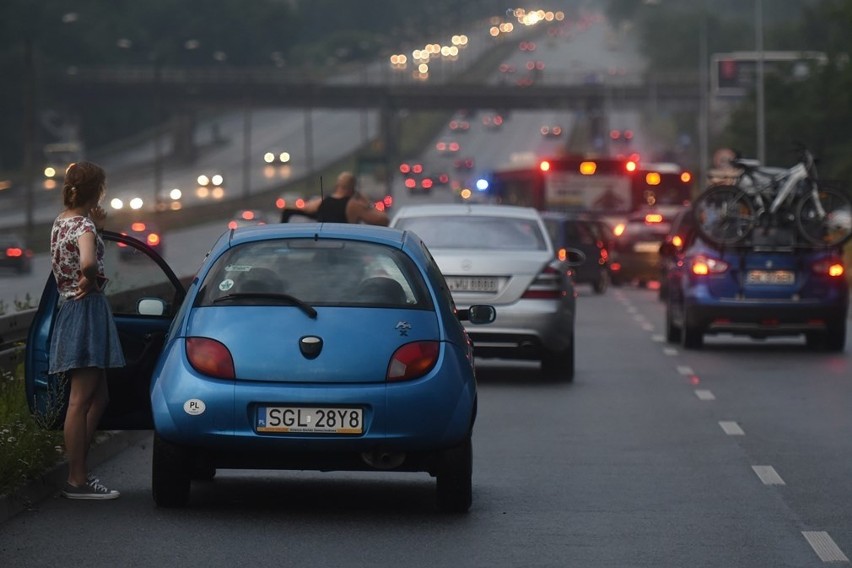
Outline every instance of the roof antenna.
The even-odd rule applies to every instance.
[[[322,175],[320,175],[319,178],[320,193],[321,203],[324,199],[323,184],[322,179]],[[314,238],[315,241],[319,240],[318,239],[318,233],[315,233]],[[320,224],[324,221],[320,220]]]

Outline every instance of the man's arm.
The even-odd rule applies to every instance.
[[[362,195],[356,193],[349,201],[347,205],[347,218],[350,223],[357,223],[362,222],[367,224],[383,226],[388,226],[390,221],[389,217],[384,212],[374,208]]]

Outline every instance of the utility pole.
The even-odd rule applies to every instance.
[[[755,26],[757,58],[756,73],[756,82],[757,150],[757,158],[761,164],[765,164],[766,155],[765,128],[765,117],[764,113],[765,105],[764,80],[764,57],[763,34],[763,19],[762,0],[755,0]]]
[[[702,9],[699,33],[699,96],[700,105],[699,118],[699,184],[704,184],[708,180],[709,166],[709,128],[708,65],[708,50],[707,9],[706,0],[702,4]]]

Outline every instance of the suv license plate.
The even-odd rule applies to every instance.
[[[358,434],[363,433],[363,411],[359,408],[310,407],[262,406],[257,409],[256,422],[256,432]]]
[[[795,281],[795,276],[794,272],[785,270],[765,271],[767,270],[749,270],[746,279],[747,284],[783,285],[793,284]]]

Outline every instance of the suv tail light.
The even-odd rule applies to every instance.
[[[824,276],[837,277],[843,276],[845,272],[844,266],[841,260],[836,258],[825,258],[812,264],[811,268],[814,273]]]
[[[548,264],[539,274],[522,296],[525,299],[557,299],[563,296],[563,292],[561,285],[561,272],[554,266]]]
[[[186,339],[186,355],[193,368],[200,373],[217,378],[226,379],[235,379],[235,370],[232,356],[226,346],[220,342],[209,338],[199,337],[191,337]]]
[[[395,351],[389,363],[386,376],[387,382],[397,382],[411,380],[422,376],[429,372],[436,364],[439,353],[439,341],[420,341],[406,344],[400,347]]]
[[[691,261],[691,272],[695,275],[702,276],[706,275],[723,273],[728,270],[729,266],[725,261],[711,257],[702,255],[698,255]]]

